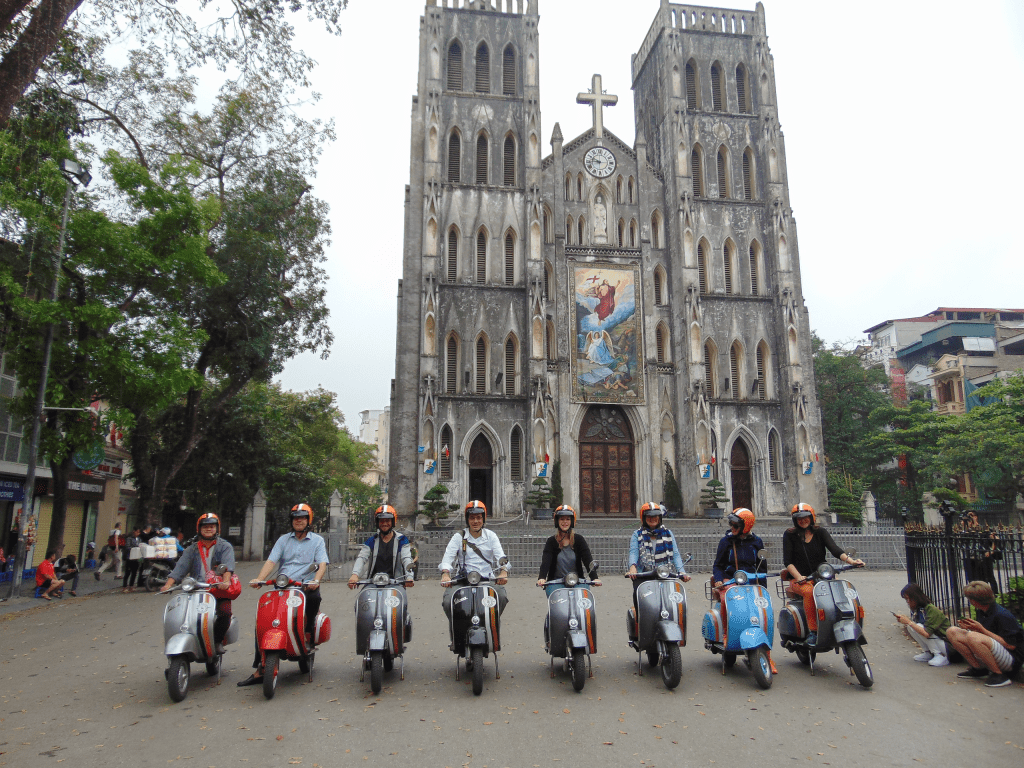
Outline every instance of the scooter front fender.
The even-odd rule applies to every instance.
[[[683,638],[682,629],[678,623],[667,621],[659,621],[655,628],[655,639],[660,641],[678,643],[683,643]]]
[[[275,628],[265,631],[260,640],[260,649],[264,651],[272,651],[287,650],[288,646],[287,633],[283,630]]]
[[[739,639],[740,647],[744,651],[763,646],[770,648],[770,644],[764,631],[759,628],[751,627],[742,631]]]
[[[202,657],[198,638],[192,634],[183,632],[174,635],[167,640],[165,646],[165,653],[168,657],[178,655],[185,655],[190,662]]]
[[[369,635],[368,642],[368,651],[384,651],[386,644],[386,634],[384,630],[380,629],[381,630],[372,630]]]
[[[472,646],[482,646],[486,648],[487,644],[487,635],[486,630],[482,627],[471,627],[467,633],[467,645]]]
[[[860,642],[863,633],[859,624],[853,620],[844,620],[834,625],[833,631],[835,642],[838,645],[854,641]]]
[[[570,648],[588,651],[589,649],[589,643],[585,632],[581,630],[570,630],[568,633],[567,643]]]

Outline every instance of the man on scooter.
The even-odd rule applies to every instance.
[[[640,571],[651,571],[663,564],[670,565],[685,583],[691,578],[685,571],[682,558],[672,532],[661,525],[665,509],[659,503],[647,502],[641,508],[640,513],[642,526],[633,533],[630,540],[628,561],[629,565],[627,574],[634,583],[633,603],[635,609],[637,604],[636,590],[642,583],[656,577],[652,576],[637,578],[638,566]]]
[[[441,574],[441,586],[446,588],[442,600],[442,607],[451,624],[451,596],[456,587],[452,583],[452,569],[457,566],[456,576],[460,577],[471,571],[476,571],[483,577],[495,579],[495,569],[499,568],[494,588],[498,595],[498,611],[500,616],[508,600],[504,586],[507,582],[507,566],[499,563],[506,557],[498,537],[494,532],[485,528],[487,511],[483,502],[474,500],[467,503],[464,510],[466,529],[453,535],[448,544],[439,567]]]
[[[373,576],[378,573],[384,573],[394,579],[403,579],[406,589],[415,586],[411,576],[413,561],[411,542],[404,534],[396,534],[394,528],[397,521],[397,513],[394,507],[385,504],[377,508],[374,515],[377,532],[362,545],[356,559],[348,584],[350,589],[356,589],[359,581]],[[411,628],[411,617],[407,611],[405,620],[407,628]]]
[[[227,570],[220,578],[220,582],[213,582],[212,585],[224,590],[228,589],[235,570],[234,548],[230,543],[219,537],[220,523],[218,516],[211,512],[201,514],[197,521],[198,540],[184,551],[158,594],[164,593],[188,575],[201,582],[207,582],[211,573],[215,573],[218,566],[223,565]],[[218,653],[224,653],[223,639],[230,625],[232,613],[232,598],[218,597],[216,601],[216,616],[214,624],[214,639]]]
[[[321,536],[310,531],[313,515],[311,507],[303,502],[290,509],[292,531],[279,538],[256,578],[248,582],[251,587],[258,589],[271,573],[280,566],[279,572],[296,581],[304,581],[310,572],[310,566],[317,565],[315,577],[305,584],[306,596],[305,616],[307,633],[311,633],[322,601],[320,585],[329,564],[325,541]],[[263,680],[262,659],[257,641],[253,665],[256,672],[237,684],[239,687],[260,684]]]

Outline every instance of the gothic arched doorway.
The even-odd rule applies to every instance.
[[[471,446],[469,456],[469,500],[480,500],[485,504],[489,517],[495,513],[492,506],[493,476],[493,453],[491,443],[482,432],[474,440]]]
[[[634,516],[634,443],[631,429],[622,409],[614,406],[592,406],[584,416],[579,435],[580,497],[580,515]]]
[[[732,508],[744,507],[752,510],[753,505],[752,498],[752,482],[749,452],[744,441],[740,438],[734,442],[730,455],[731,497]]]

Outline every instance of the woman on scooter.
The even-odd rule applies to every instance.
[[[640,514],[642,526],[633,533],[630,540],[627,576],[634,581],[633,603],[636,608],[636,591],[640,584],[656,577],[652,576],[637,578],[638,571],[651,571],[661,564],[670,565],[685,583],[691,578],[685,571],[682,558],[672,532],[661,525],[665,509],[658,503],[648,502],[641,507]]]
[[[817,526],[815,512],[811,504],[797,503],[792,509],[793,528],[788,529],[783,536],[783,557],[785,568],[782,573],[782,578],[791,580],[786,589],[803,597],[804,607],[809,632],[807,645],[815,645],[817,640],[817,618],[813,594],[813,581],[800,581],[811,576],[822,563],[826,562],[826,550],[842,562],[864,567],[864,561],[850,557],[835,543],[828,531]]]
[[[757,553],[765,547],[760,537],[752,533],[756,520],[751,510],[744,508],[736,508],[727,518],[731,530],[720,540],[713,566],[713,581],[716,597],[723,582],[732,578],[738,569],[755,573],[758,564]]]
[[[587,577],[587,569],[592,563],[592,556],[588,545],[584,537],[574,532],[576,513],[570,505],[562,505],[555,510],[553,517],[557,533],[547,539],[543,553],[537,585],[545,587],[545,593],[549,596],[555,590],[563,587],[562,583],[547,585],[546,581],[561,579],[570,572],[575,572],[581,577]],[[601,586],[595,565],[591,573],[595,586]]]

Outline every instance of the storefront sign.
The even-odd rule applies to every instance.
[[[104,500],[106,482],[93,476],[75,474],[71,476],[67,482],[67,496],[69,500]]]
[[[23,481],[11,479],[0,479],[0,500],[7,501],[24,501],[24,492]]]

